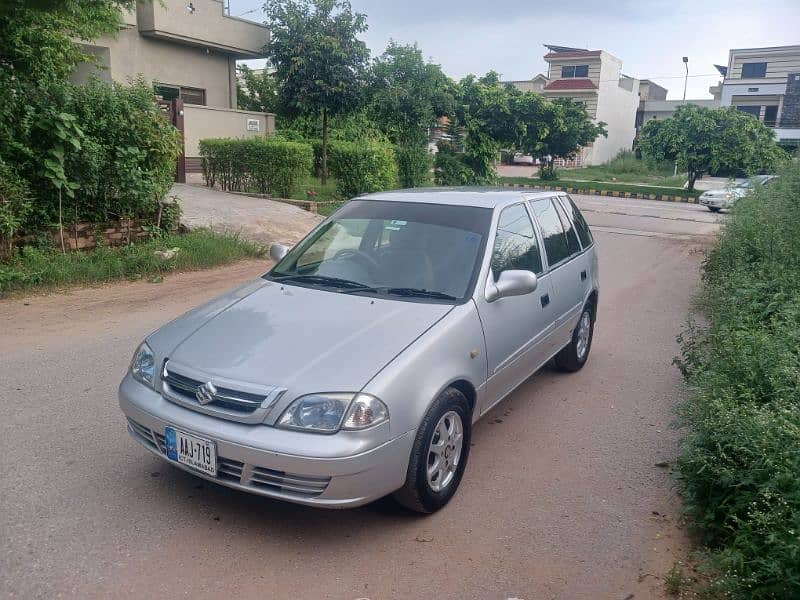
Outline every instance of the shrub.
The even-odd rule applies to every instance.
[[[465,163],[463,159],[463,154],[457,153],[445,147],[441,147],[435,158],[435,164],[434,176],[436,185],[449,186],[458,186],[469,185],[474,178],[474,172]]]
[[[200,141],[200,153],[203,158],[203,169],[208,186],[218,185],[225,191],[254,191],[286,198],[290,197],[302,179],[310,174],[312,163],[312,148],[308,144],[271,138],[249,138],[245,139],[206,139]]]
[[[0,160],[0,261],[10,256],[13,246],[13,239],[21,227],[31,209],[30,192],[28,185],[9,165]]]
[[[25,223],[25,229],[32,231],[47,229],[59,219],[59,195],[51,181],[42,176],[41,165],[54,156],[60,156],[63,163],[63,173],[74,193],[71,198],[63,197],[65,221],[82,221],[103,222],[125,217],[151,220],[157,214],[158,204],[173,184],[176,159],[180,151],[179,133],[164,117],[155,102],[152,89],[140,80],[130,85],[108,84],[94,79],[82,86],[67,85],[45,89],[32,109],[37,116],[27,143],[31,157],[19,165],[20,171],[30,184],[32,196],[36,199],[33,209]],[[66,137],[63,123],[69,123],[71,130]]]
[[[424,146],[419,145],[401,146],[397,152],[399,184],[402,188],[408,188],[423,187],[431,184],[432,180],[431,172],[433,165],[433,161],[432,157]]]
[[[398,169],[395,150],[391,144],[375,141],[367,141],[359,143],[338,141],[330,144],[329,168],[331,173],[337,180],[337,190],[343,198],[350,198],[363,194],[396,188],[398,181]]]
[[[689,432],[676,467],[689,516],[713,552],[711,558],[722,574],[717,586],[735,598],[800,598],[800,363],[800,230],[795,226],[800,216],[800,165],[785,166],[776,182],[739,201],[705,264],[701,300],[709,315],[707,328],[690,327],[681,337],[683,352],[679,363],[693,391],[680,408],[680,417]]]

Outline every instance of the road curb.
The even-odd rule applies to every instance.
[[[665,194],[651,194],[635,192],[621,191],[597,190],[589,188],[576,188],[564,186],[540,185],[534,185],[513,183],[509,184],[501,183],[501,187],[531,189],[543,191],[560,191],[571,193],[586,195],[594,195],[627,199],[644,199],[669,202],[676,202],[694,204],[698,203],[697,198]]]

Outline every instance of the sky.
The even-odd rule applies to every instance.
[[[800,0],[598,0],[572,0],[568,3],[515,0],[351,0],[353,9],[366,14],[370,29],[361,36],[374,55],[380,55],[391,39],[401,43],[417,43],[426,58],[440,65],[446,74],[457,79],[471,73],[481,75],[490,70],[498,71],[504,80],[529,79],[546,70],[544,43],[606,51],[623,60],[623,73],[639,79],[650,79],[668,89],[668,99],[682,99],[685,73],[682,57],[689,56],[688,99],[710,99],[708,88],[720,80],[714,64],[727,64],[728,49],[800,44]],[[229,0],[232,15],[263,22],[262,0]]]

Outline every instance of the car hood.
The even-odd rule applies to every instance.
[[[209,375],[249,383],[315,391],[358,391],[384,366],[453,308],[446,304],[404,301],[346,294],[262,281],[262,285],[231,296],[227,307],[206,314],[207,319],[198,325],[197,316],[191,313],[186,317],[195,321],[191,332],[183,331],[184,337],[176,330],[182,329],[181,318],[172,324],[178,339],[165,359]]]

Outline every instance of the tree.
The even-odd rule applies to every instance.
[[[280,101],[280,92],[277,80],[274,75],[265,69],[257,73],[245,65],[240,65],[238,69],[244,84],[237,83],[237,104],[239,109],[259,112],[276,113],[281,112]]]
[[[542,167],[540,175],[543,179],[556,179],[553,158],[561,158],[567,159],[576,155],[583,147],[597,139],[600,135],[607,136],[607,131],[604,122],[593,123],[587,112],[584,104],[574,102],[568,98],[557,98],[545,104],[543,117],[546,124],[546,131],[539,142],[535,147],[539,156],[551,155],[551,160]]]
[[[454,84],[442,71],[440,66],[424,60],[422,53],[416,45],[400,45],[391,40],[386,51],[374,61],[369,74],[369,114],[387,135],[391,141],[402,146],[426,144],[428,129],[436,124],[438,118],[452,113],[454,108]]]
[[[274,0],[264,5],[271,31],[271,40],[265,49],[270,62],[276,69],[276,77],[280,82],[281,103],[290,114],[309,115],[322,115],[322,142],[321,175],[323,185],[327,182],[328,122],[330,116],[350,112],[363,103],[367,64],[369,59],[369,49],[355,36],[367,30],[366,15],[353,12],[349,0]]]
[[[639,144],[643,155],[650,159],[675,161],[679,167],[688,173],[688,189],[693,190],[697,177],[707,171],[743,172],[748,175],[772,169],[783,153],[776,143],[774,132],[752,116],[733,107],[711,109],[688,104],[679,107],[673,116],[663,120],[650,120],[641,131]]]

